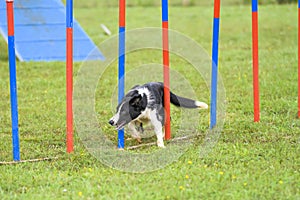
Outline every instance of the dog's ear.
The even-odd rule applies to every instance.
[[[133,97],[129,102],[129,104],[133,106],[137,106],[141,105],[142,96],[139,94],[134,95]]]

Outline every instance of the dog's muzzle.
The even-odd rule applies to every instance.
[[[115,120],[111,120],[108,122],[111,126],[115,126],[117,130],[119,130],[123,128],[126,124],[126,122],[124,121],[120,123],[113,121]]]

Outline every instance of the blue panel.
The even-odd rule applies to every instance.
[[[36,41],[34,42],[45,40],[65,40],[66,36],[65,30],[66,32],[65,24],[57,24],[55,25],[25,25],[15,26],[14,31],[15,29],[15,38],[16,36],[18,42],[31,41]],[[82,31],[78,31],[78,29],[77,28],[73,36],[79,39],[84,39],[86,38]],[[0,31],[2,35],[7,36],[7,28],[1,29],[1,27],[0,26]],[[44,32],[44,34],[36,34],[43,32]]]
[[[219,33],[219,18],[214,18],[213,31],[213,36],[212,55],[212,65],[211,84],[211,98],[210,117],[210,127],[211,129],[215,127],[217,120],[217,93],[218,73],[218,53]]]
[[[65,41],[66,35],[66,29],[65,24],[61,24],[51,25],[47,24],[45,25],[39,25],[19,26],[15,26],[15,37],[18,38],[18,42],[22,42],[27,41],[25,42],[33,41],[31,42],[45,41],[49,41],[61,40]],[[74,41],[77,40],[87,39],[87,38],[83,31],[76,25],[73,31],[73,37]],[[44,34],[36,34],[36,33],[44,32]],[[6,35],[7,34],[7,30],[5,29],[4,31]]]
[[[64,6],[61,1],[62,0],[50,0],[52,1],[47,0],[46,4],[45,1],[46,0],[14,0],[14,4],[15,8],[21,9],[30,8],[60,8],[58,7],[64,8]]]
[[[29,9],[19,9],[15,8],[14,16],[15,24],[16,26],[21,25],[28,25],[32,24],[35,25],[54,24],[61,23],[65,24],[65,10],[64,8],[60,8],[54,9],[56,8],[42,9],[35,8]],[[6,18],[6,10],[1,9],[0,11],[0,15]],[[0,23],[2,26],[2,24],[6,25],[8,21],[0,19]]]
[[[15,0],[14,3],[15,11],[14,9],[15,19],[15,35],[16,53],[20,61],[64,61],[66,56],[66,9],[60,0]],[[87,35],[77,22],[74,20],[73,24],[74,54],[74,61],[81,61],[87,58],[90,52],[93,51],[93,56],[88,57],[89,60],[93,60],[97,59],[103,60],[104,58],[97,47]],[[0,32],[6,40],[7,37],[6,4],[4,0],[0,0]]]
[[[45,54],[52,60],[60,61],[64,61],[65,60],[66,48],[65,41],[63,40],[59,41],[55,40],[57,41],[49,41],[27,42],[20,42],[16,44],[16,49],[18,49],[18,53],[22,52],[22,59],[25,61],[31,61],[29,60],[38,61],[45,61],[45,55]],[[91,44],[89,40],[85,39],[86,40],[74,40],[74,46],[73,55],[74,61],[79,61],[84,60],[93,49],[93,48],[94,47],[89,45]],[[103,56],[101,54],[93,52],[93,56],[91,56],[87,57],[91,60],[94,60],[103,59]],[[30,51],[28,51],[29,46],[30,44]],[[46,61],[50,61],[51,60],[46,60]]]

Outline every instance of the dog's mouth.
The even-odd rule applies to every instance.
[[[121,123],[116,125],[116,130],[120,130],[123,129],[126,124],[126,121],[122,122]]]

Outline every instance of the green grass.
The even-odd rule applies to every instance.
[[[75,131],[75,152],[69,155],[65,154],[65,64],[61,62],[33,62],[25,63],[17,62],[21,158],[26,159],[58,156],[57,160],[42,162],[0,166],[0,199],[214,199],[299,199],[300,161],[299,152],[300,122],[296,119],[297,103],[297,5],[269,5],[260,7],[259,18],[259,27],[261,106],[261,123],[253,123],[252,102],[251,21],[251,8],[247,6],[223,6],[221,13],[220,50],[220,71],[226,90],[226,117],[223,130],[218,142],[210,154],[203,158],[199,158],[199,145],[194,144],[176,161],[164,168],[153,172],[139,174],[127,173],[112,169],[102,164],[88,152]],[[170,28],[182,32],[200,43],[207,52],[211,53],[211,32],[213,11],[212,7],[170,7]],[[0,161],[11,161],[11,140],[8,67],[5,41],[0,39]],[[78,20],[97,45],[109,37],[102,33],[99,23],[105,23],[115,35],[118,29],[118,11],[116,7],[90,7],[88,8],[76,8],[74,13]],[[105,122],[111,117],[111,85],[116,83],[116,63],[113,63],[98,84],[107,84],[107,90],[102,91],[99,86],[96,91],[96,106],[97,116],[102,129],[116,142],[115,133]],[[148,26],[160,27],[160,9],[156,7],[128,7],[127,21],[128,29],[138,28]],[[172,55],[171,66],[189,79],[198,98],[209,100],[209,90],[186,62]],[[146,63],[161,62],[161,52],[136,52],[128,55],[127,66],[131,69]],[[201,132],[208,128],[208,111],[201,114],[203,120],[197,130]],[[74,80],[81,63],[75,63]],[[155,147],[145,151],[156,151]],[[196,141],[201,142],[202,136]],[[173,121],[173,127],[178,126]]]

